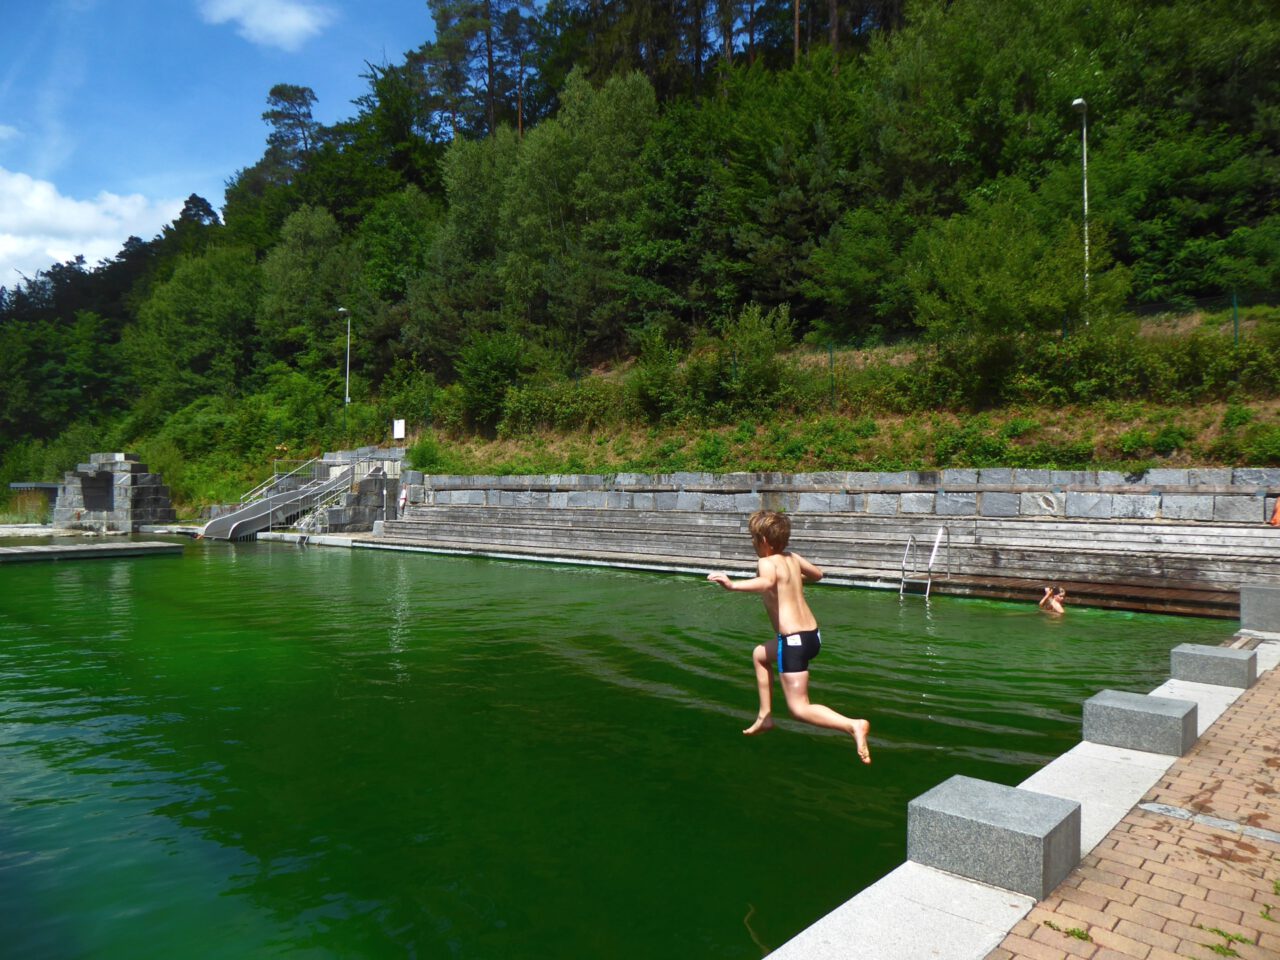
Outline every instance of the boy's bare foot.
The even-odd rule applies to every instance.
[[[770,716],[758,716],[754,723],[749,727],[743,730],[743,735],[752,736],[765,732],[773,728],[774,724]]]
[[[852,720],[852,733],[856,744],[858,755],[864,764],[871,764],[871,758],[867,738],[870,728],[869,721],[862,719]]]

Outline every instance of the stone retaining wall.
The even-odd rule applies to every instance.
[[[799,513],[847,513],[880,516],[904,515],[950,517],[1113,519],[1262,523],[1271,517],[1280,491],[1280,468],[1154,469],[1138,475],[1109,471],[1061,471],[1008,469],[952,469],[937,471],[716,474],[688,472],[654,475],[627,473],[604,475],[478,476],[428,475],[406,468],[400,474],[409,504],[449,504],[746,513],[763,508]]]

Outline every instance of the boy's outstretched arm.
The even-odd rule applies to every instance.
[[[745,592],[764,593],[774,588],[777,580],[776,572],[771,564],[767,564],[763,558],[757,563],[758,571],[757,576],[751,579],[735,581],[731,580],[727,573],[720,572],[712,573],[707,576],[707,580],[718,584],[727,590],[738,592]]]

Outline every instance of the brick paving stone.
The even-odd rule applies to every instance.
[[[1229,830],[1133,808],[1080,864],[1072,874],[1025,918],[987,960],[1057,960],[1086,956],[1093,960],[1217,960],[1230,948],[1243,960],[1280,960],[1280,853],[1280,844]],[[1169,770],[1144,797],[1142,802],[1164,804],[1236,823],[1280,832],[1280,668],[1264,673]],[[1047,919],[1063,930],[1080,927],[1093,939],[1064,945],[1053,938],[1073,939],[1044,925]],[[1214,929],[1245,938],[1251,942],[1228,941]]]

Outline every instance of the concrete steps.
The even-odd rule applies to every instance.
[[[1191,522],[1103,521],[914,516],[881,517],[862,514],[794,514],[792,544],[834,578],[898,588],[907,537],[915,535],[920,565],[926,564],[936,531],[943,524],[950,530],[951,578],[943,579],[945,556],[935,566],[934,592],[1038,601],[1046,581],[1063,582],[1073,602],[1119,608],[1230,617],[1238,615],[1238,586],[1243,581],[1280,583],[1280,533],[1263,525]],[[756,561],[746,532],[746,517],[739,513],[465,505],[413,505],[402,519],[385,523],[381,541],[447,551],[558,558],[653,568],[752,570]]]

